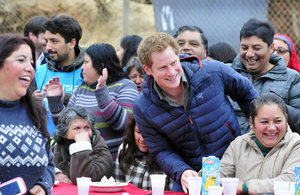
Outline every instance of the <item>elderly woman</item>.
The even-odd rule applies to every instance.
[[[142,86],[144,79],[146,73],[141,63],[138,58],[139,57],[133,56],[129,61],[126,66],[125,74],[127,75],[129,79],[133,81],[136,85],[139,93],[141,93],[142,89]]]
[[[298,59],[295,47],[291,39],[287,35],[283,34],[275,34],[273,44],[274,42],[274,48],[273,53],[280,55],[284,60],[287,67],[295,70],[299,72],[300,72],[299,62]]]
[[[56,180],[66,183],[70,183],[70,179],[74,185],[76,182],[76,178],[84,176],[87,177],[91,177],[92,181],[99,181],[104,176],[110,177],[112,175],[113,167],[113,163],[111,155],[105,142],[99,132],[94,129],[94,116],[87,112],[84,108],[76,106],[70,106],[60,113],[57,126],[54,137],[57,143],[54,150],[54,161],[57,167],[61,172],[56,172]]]
[[[26,184],[29,194],[40,194],[38,195],[50,194],[54,181],[54,171],[53,154],[50,149],[50,139],[46,122],[46,112],[42,105],[37,99],[32,96],[33,90],[32,83],[35,73],[35,50],[32,41],[27,38],[17,35],[0,35],[0,127],[0,146],[1,150],[0,171],[0,182],[3,183],[16,177],[22,177]]]
[[[128,79],[120,66],[116,53],[112,45],[103,43],[99,44],[94,44],[88,47],[86,51],[84,63],[81,68],[84,82],[72,95],[67,107],[71,105],[77,105],[85,108],[95,116],[95,126],[104,138],[114,159],[116,159],[118,148],[122,141],[126,124],[132,112],[134,100],[138,94],[136,85]],[[46,91],[50,109],[53,117],[57,117],[57,115],[65,108],[61,100],[63,92],[61,84],[58,77],[55,77],[46,84]]]
[[[236,138],[230,145],[225,152],[221,160],[221,177],[236,177],[240,179],[238,187],[238,194],[244,193],[255,194],[265,192],[273,192],[273,184],[274,180],[294,182],[294,167],[300,164],[300,136],[296,133],[292,133],[287,124],[287,115],[286,106],[282,98],[272,93],[267,93],[259,96],[251,102],[250,113],[250,122],[252,131]]]

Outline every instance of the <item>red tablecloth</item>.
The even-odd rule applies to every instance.
[[[126,192],[131,195],[150,195],[151,193],[151,191],[147,191],[138,188],[132,184],[129,183],[122,191],[116,192],[103,193],[101,192],[95,192],[91,190],[89,191],[89,195],[100,195],[98,194],[105,195],[120,195],[125,192]],[[77,195],[78,193],[77,186],[72,184],[61,183],[54,185],[54,186],[51,193],[53,195]],[[181,192],[177,192],[165,191],[164,194],[171,195],[186,195],[185,193]]]

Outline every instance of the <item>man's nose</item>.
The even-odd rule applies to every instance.
[[[52,48],[52,44],[50,42],[46,42],[46,50],[51,50]]]
[[[190,44],[189,43],[185,43],[182,48],[184,50],[189,50],[190,48]]]
[[[247,50],[246,55],[246,57],[253,57],[255,54],[253,50],[252,49],[248,49],[250,50]]]

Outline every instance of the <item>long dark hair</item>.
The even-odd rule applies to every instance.
[[[287,122],[287,118],[288,120],[286,105],[283,99],[279,96],[274,93],[267,92],[269,93],[263,93],[259,96],[252,100],[250,104],[250,115],[253,123],[254,125],[254,120],[255,118],[258,114],[258,110],[265,105],[276,104],[285,116]]]
[[[128,122],[125,130],[126,134],[123,143],[123,149],[121,150],[119,155],[120,169],[126,173],[135,160],[135,154],[140,151],[137,146],[135,142],[134,132],[134,128],[136,124],[136,122],[132,115],[131,115],[130,119]],[[154,160],[152,156],[148,153],[147,152],[148,158],[146,163],[146,167],[148,167],[149,172],[153,172],[160,169],[159,168],[159,167]],[[122,163],[122,162],[126,162],[127,163]]]
[[[93,66],[96,70],[99,75],[102,75],[102,69],[107,68],[108,73],[108,77],[106,83],[108,84],[112,82],[117,81],[121,79],[126,77],[119,63],[118,56],[117,58],[116,52],[113,46],[109,44],[103,43],[99,43],[91,45],[87,48],[86,53],[90,56]]]
[[[27,92],[25,96],[21,97],[20,101],[25,105],[27,113],[28,113],[29,117],[33,122],[36,127],[48,140],[49,142],[50,138],[47,126],[46,112],[40,100],[37,99],[32,96],[34,90],[35,90],[34,86],[34,82],[31,82],[30,86],[28,87]],[[22,45],[24,44],[28,45],[31,49],[32,56],[34,60],[33,61],[33,66],[35,70],[35,48],[33,43],[29,38],[18,35],[10,34],[3,34],[5,35],[0,35],[0,68],[2,68],[6,59],[7,58]]]
[[[139,45],[143,38],[137,35],[126,35],[128,36],[124,36],[121,40],[120,45],[124,50],[123,58],[122,59],[121,63],[121,67],[125,67],[132,56],[137,56],[137,49]]]

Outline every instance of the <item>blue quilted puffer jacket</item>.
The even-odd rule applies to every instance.
[[[187,76],[190,88],[190,92],[187,111],[182,107],[172,107],[167,102],[160,100],[156,92],[153,87],[154,81],[152,76],[146,75],[143,85],[143,92],[137,98],[134,107],[134,116],[147,145],[150,153],[154,155],[155,159],[165,172],[176,181],[180,184],[180,178],[183,172],[189,168],[199,172],[202,166],[202,157],[213,155],[221,158],[224,152],[234,138],[240,135],[240,131],[235,113],[230,103],[226,97],[227,94],[234,100],[238,102],[245,114],[249,116],[249,107],[250,101],[256,97],[257,93],[248,79],[242,76],[229,67],[218,61],[209,61],[205,60],[200,63],[196,57],[185,57],[180,59],[183,69]]]

